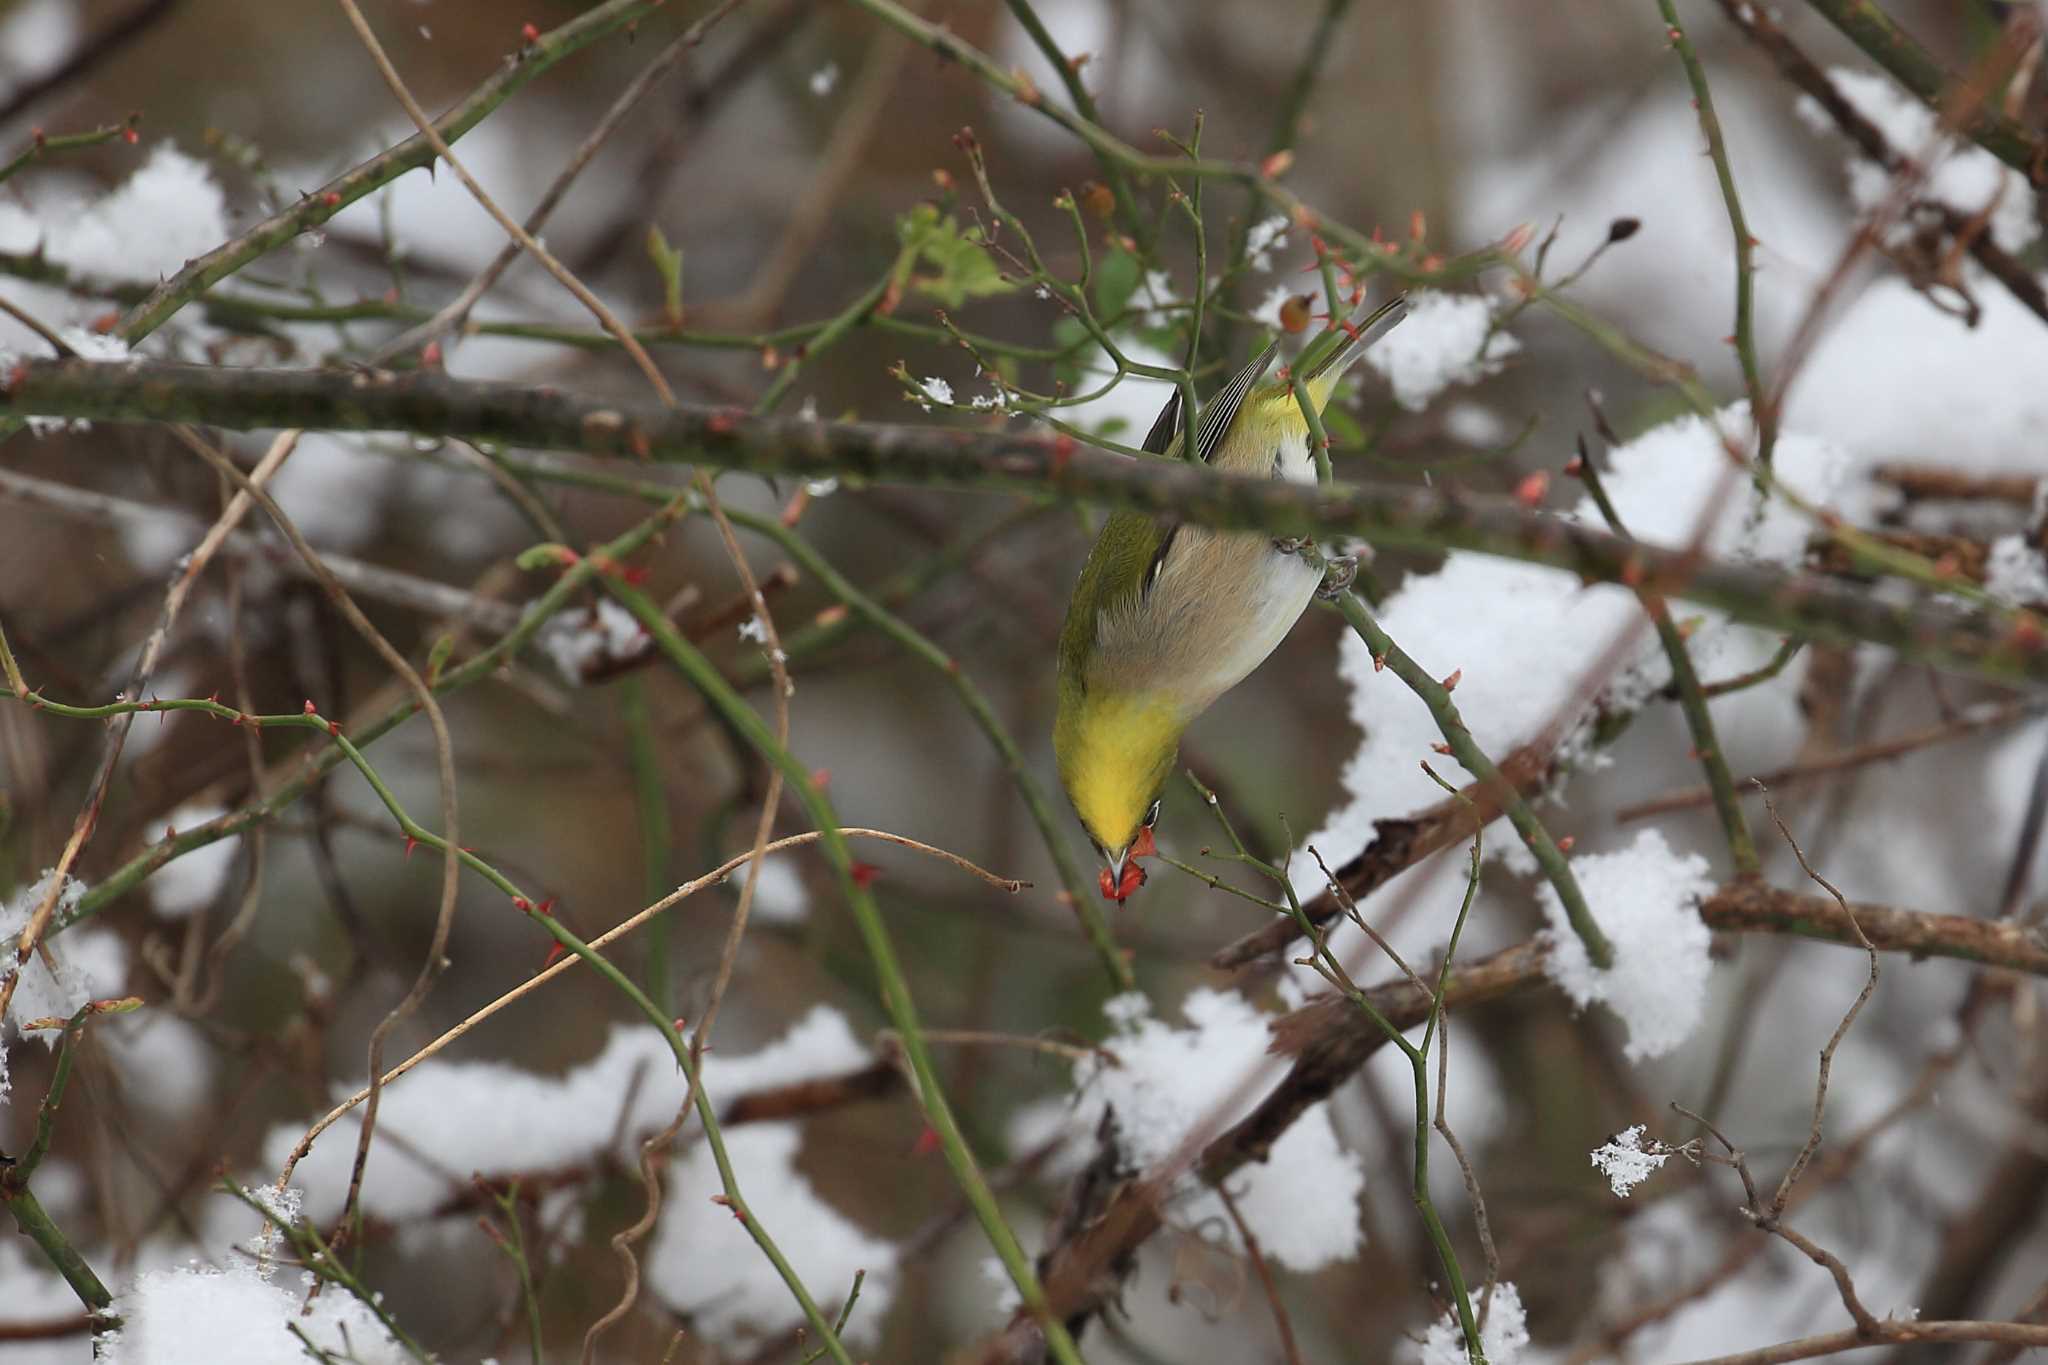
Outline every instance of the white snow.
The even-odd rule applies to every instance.
[[[195,848],[166,863],[147,879],[154,911],[162,918],[183,919],[211,905],[220,894],[232,870],[240,842],[238,835]],[[171,830],[188,831],[225,815],[225,809],[216,805],[187,805],[174,810],[167,820]]]
[[[1627,1199],[1636,1186],[1662,1168],[1670,1153],[1645,1147],[1646,1126],[1639,1124],[1624,1130],[1590,1153],[1590,1164],[1608,1178],[1614,1196]]]
[[[1496,1285],[1480,1335],[1489,1365],[1517,1365],[1531,1339],[1527,1327],[1526,1312],[1513,1282],[1502,1281]],[[1467,1365],[1469,1358],[1464,1336],[1454,1305],[1441,1317],[1432,1322],[1422,1338],[1417,1365]],[[1469,1294],[1475,1317],[1480,1311],[1480,1293],[1475,1285]]]
[[[1545,881],[1538,891],[1550,928],[1546,973],[1578,1006],[1605,1003],[1627,1026],[1626,1056],[1631,1060],[1662,1056],[1683,1043],[1702,1019],[1709,970],[1709,932],[1697,913],[1697,903],[1714,889],[1706,859],[1696,854],[1674,854],[1658,829],[1645,829],[1623,850],[1571,858],[1571,867],[1591,915],[1614,948],[1613,965],[1604,971],[1593,967],[1579,938],[1570,927],[1555,888]]]
[[[1286,233],[1290,225],[1288,218],[1283,215],[1274,215],[1254,223],[1248,231],[1246,241],[1246,260],[1251,269],[1261,272],[1270,272],[1274,265],[1273,253],[1285,250],[1288,241]]]
[[[810,908],[808,893],[791,854],[771,854],[762,859],[750,914],[753,922],[783,925],[801,923],[807,916]],[[734,885],[742,884],[749,871],[744,865],[733,873]]]
[[[1471,384],[1499,371],[1507,358],[1521,349],[1519,341],[1504,331],[1488,336],[1493,320],[1492,308],[1483,297],[1418,290],[1410,295],[1408,316],[1364,355],[1365,363],[1388,380],[1399,405],[1416,412],[1453,384]]]
[[[581,685],[590,672],[603,665],[626,662],[638,657],[652,646],[639,621],[613,598],[604,596],[588,609],[567,609],[552,616],[535,637],[535,645],[551,659],[564,681]]]
[[[109,930],[87,925],[44,940],[51,965],[46,965],[43,952],[31,957],[17,986],[7,1021],[0,1021],[0,1103],[6,1100],[9,1084],[5,1047],[8,1033],[23,1021],[67,1018],[91,999],[115,992],[125,981],[126,953],[120,939]],[[1,981],[14,972],[14,947],[50,888],[56,869],[46,869],[34,883],[19,888],[0,907],[0,977]],[[66,876],[57,897],[52,923],[60,923],[75,912],[87,888],[84,882]],[[37,1035],[52,1049],[61,1035],[55,1031],[39,1031]]]
[[[708,1146],[697,1141],[673,1167],[663,1215],[646,1256],[647,1284],[675,1311],[692,1315],[698,1332],[711,1339],[727,1339],[738,1333],[761,1338],[788,1331],[803,1322],[802,1312],[786,1285],[730,1209],[711,1200],[724,1192]],[[752,1215],[769,1231],[814,1299],[830,1317],[843,1302],[857,1271],[866,1270],[859,1299],[841,1337],[851,1345],[872,1345],[894,1294],[898,1254],[893,1244],[868,1235],[818,1196],[794,1165],[802,1141],[797,1125],[777,1122],[742,1126],[726,1133],[727,1154]]]
[[[45,252],[53,262],[89,279],[151,281],[177,271],[187,260],[221,244],[229,235],[225,195],[206,165],[166,142],[158,145],[140,168],[115,190],[69,218],[53,213],[43,217]]]
[[[917,382],[920,395],[917,399],[920,407],[927,412],[933,411],[933,404],[950,405],[954,403],[954,392],[949,382],[940,377],[928,377]]]
[[[1382,606],[1378,620],[1390,637],[1435,678],[1463,671],[1454,699],[1478,746],[1498,763],[1562,715],[1565,759],[1580,759],[1591,714],[1579,691],[1587,668],[1623,631],[1640,626],[1643,611],[1631,592],[1616,585],[1585,586],[1571,573],[1472,553],[1452,552],[1437,573],[1412,575]],[[1794,563],[1808,535],[1806,520],[1774,500],[1757,513],[1746,478],[1734,474],[1722,437],[1747,445],[1747,410],[1739,403],[1718,413],[1718,424],[1690,416],[1662,425],[1610,453],[1605,485],[1630,532],[1647,543],[1686,545],[1703,513],[1713,510],[1707,552],[1725,558]],[[1432,753],[1442,735],[1425,705],[1390,671],[1377,670],[1363,641],[1348,631],[1340,644],[1340,673],[1348,685],[1352,720],[1367,737],[1344,769],[1349,798],[1309,840],[1333,869],[1358,854],[1374,836],[1373,820],[1404,816],[1440,800],[1443,793],[1417,765],[1427,759],[1450,781],[1461,776],[1455,760]],[[1780,481],[1811,499],[1825,501],[1847,460],[1838,448],[1787,429],[1778,439],[1776,465]],[[1668,665],[1653,633],[1638,629],[1634,653],[1601,702],[1610,709],[1632,707],[1668,681]],[[1322,879],[1312,860],[1298,853],[1288,871],[1298,886],[1320,888]],[[1703,628],[1692,637],[1696,661],[1709,668],[1720,632]],[[1588,497],[1568,515],[1603,526]],[[1496,855],[1512,844],[1512,837],[1494,837],[1488,846]]]
[[[1172,1156],[1192,1132],[1218,1132],[1250,1111],[1268,1087],[1247,1083],[1268,1066],[1268,1017],[1237,993],[1198,989],[1183,1001],[1181,1011],[1189,1026],[1177,1029],[1153,1017],[1143,995],[1118,996],[1105,1007],[1113,1029],[1105,1045],[1118,1059],[1114,1065],[1093,1057],[1076,1066],[1077,1103],[1064,1112],[1067,1131],[1078,1144],[1091,1144],[1105,1109],[1113,1109],[1125,1154],[1142,1169]],[[1359,1157],[1341,1147],[1325,1105],[1318,1105],[1296,1121],[1274,1145],[1267,1161],[1250,1166],[1231,1179],[1231,1196],[1268,1257],[1290,1270],[1309,1272],[1354,1255],[1363,1241],[1357,1205],[1365,1180]],[[1184,1175],[1173,1215],[1183,1226],[1216,1225],[1236,1245],[1234,1228],[1218,1196]]]
[[[836,62],[829,61],[812,73],[808,80],[808,87],[811,94],[816,97],[822,98],[830,95],[837,86],[840,76],[840,70]]]
[[[1991,238],[2008,252],[2023,251],[2041,231],[2032,211],[2032,196],[2022,175],[1974,144],[1939,135],[1937,112],[1882,73],[1842,67],[1829,71],[1829,79],[1841,95],[1883,133],[1893,149],[1929,168],[1916,196],[1946,204],[1968,217],[1987,211]],[[1885,203],[1893,192],[1893,175],[1851,147],[1846,168],[1851,199],[1866,214]],[[1833,121],[1812,97],[1801,97],[1796,107],[1802,119],[1818,134],[1837,136]],[[1887,241],[1900,241],[1911,234],[1910,224],[1895,221],[1887,232]]]
[[[686,1090],[668,1045],[655,1029],[619,1027],[595,1059],[559,1077],[542,1076],[496,1061],[428,1061],[385,1088],[363,1189],[363,1206],[370,1215],[400,1220],[440,1205],[473,1171],[536,1171],[588,1162],[609,1150],[615,1132],[642,1136],[669,1124]],[[781,1039],[749,1055],[705,1054],[705,1090],[721,1106],[751,1091],[866,1066],[872,1058],[840,1013],[820,1005],[799,1019]],[[308,1191],[307,1214],[321,1224],[338,1214],[345,1197],[359,1123],[351,1115],[324,1134],[293,1177]],[[264,1144],[263,1165],[277,1171],[305,1130],[302,1123],[274,1127]],[[357,1086],[337,1086],[335,1100],[346,1098]]]
[[[1986,589],[1994,595],[2010,603],[2021,605],[2038,605],[2048,601],[2048,559],[2027,536],[2016,533],[2001,537],[1992,543],[1987,569]]]
[[[413,1359],[387,1334],[367,1305],[331,1285],[308,1305],[303,1294],[274,1282],[274,1269],[241,1264],[222,1270],[203,1267],[145,1271],[115,1301],[114,1309],[126,1320],[115,1345],[102,1357],[112,1365],[266,1365],[305,1358],[304,1349],[290,1329],[294,1326],[316,1344],[360,1365],[393,1365]]]

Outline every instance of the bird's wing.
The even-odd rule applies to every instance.
[[[1212,397],[1201,411],[1195,450],[1197,460],[1207,463],[1251,390],[1264,375],[1278,352],[1277,340],[1237,372],[1225,387]]]
[[[1202,407],[1195,445],[1195,459],[1207,463],[1248,395],[1270,366],[1279,348],[1276,341],[1245,365]],[[1179,390],[1175,389],[1155,421],[1142,448],[1156,454],[1168,454],[1184,435]],[[1180,523],[1166,525],[1141,579],[1141,591],[1150,593],[1178,536]]]

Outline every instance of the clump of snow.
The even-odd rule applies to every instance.
[[[1590,1153],[1590,1164],[1608,1177],[1613,1194],[1620,1198],[1628,1198],[1635,1187],[1660,1169],[1670,1155],[1653,1140],[1645,1147],[1646,1126],[1639,1124],[1624,1130]]]
[[[1520,341],[1503,332],[1494,332],[1492,309],[1483,297],[1419,290],[1411,295],[1408,316],[1365,355],[1365,363],[1389,381],[1398,404],[1413,411],[1422,411],[1435,396],[1454,384],[1471,384],[1498,371],[1508,357],[1520,350]]]
[[[731,1210],[711,1201],[724,1191],[708,1146],[699,1141],[674,1165],[665,1198],[667,1204],[647,1254],[647,1282],[674,1311],[691,1315],[699,1332],[714,1340],[741,1334],[767,1338],[793,1329],[805,1321],[795,1298]],[[870,1236],[819,1197],[794,1165],[802,1141],[797,1125],[781,1122],[745,1125],[725,1134],[727,1154],[753,1217],[774,1234],[798,1277],[829,1317],[844,1300],[858,1271],[866,1271],[860,1297],[841,1335],[851,1345],[873,1344],[893,1296],[897,1275],[897,1250],[893,1244]]]
[[[1584,671],[1624,631],[1640,627],[1643,610],[1631,591],[1615,585],[1586,586],[1572,573],[1473,553],[1453,552],[1436,573],[1411,575],[1378,613],[1385,632],[1434,677],[1463,672],[1455,697],[1462,717],[1482,750],[1498,761],[1563,715],[1565,761],[1580,760],[1595,711],[1578,703]],[[1804,552],[1809,523],[1774,499],[1759,507],[1746,478],[1734,472],[1724,440],[1745,449],[1752,438],[1746,408],[1738,403],[1711,421],[1693,415],[1662,425],[1612,452],[1605,484],[1631,534],[1648,543],[1687,545],[1704,511],[1713,511],[1704,549],[1715,557],[1794,564]],[[1344,785],[1351,798],[1309,840],[1333,869],[1360,853],[1375,835],[1374,820],[1403,817],[1442,798],[1443,793],[1418,766],[1427,758],[1451,781],[1459,776],[1454,761],[1432,756],[1441,735],[1427,708],[1391,671],[1378,670],[1362,640],[1348,632],[1340,645],[1340,673],[1348,685],[1352,720],[1367,736],[1345,768]],[[1787,429],[1778,438],[1775,465],[1779,481],[1810,500],[1826,501],[1847,461],[1840,449]],[[1639,629],[1635,653],[1598,703],[1609,710],[1629,710],[1668,682],[1668,663],[1653,634]],[[1692,636],[1695,657],[1703,669],[1728,631],[1703,628]],[[1299,854],[1288,870],[1298,886],[1322,885],[1313,861]],[[1605,525],[1587,497],[1567,515],[1588,525]],[[1487,845],[1497,855],[1514,841],[1496,838]],[[1700,613],[1712,627],[1722,617]]]
[[[1550,928],[1550,949],[1545,962],[1545,973],[1580,1007],[1597,1002],[1606,1004],[1624,1023],[1629,1034],[1624,1050],[1631,1061],[1664,1055],[1683,1043],[1702,1019],[1709,969],[1709,932],[1697,912],[1698,902],[1713,890],[1707,861],[1697,854],[1674,854],[1658,829],[1646,829],[1625,849],[1573,858],[1571,867],[1591,915],[1614,948],[1614,961],[1607,970],[1596,969],[1569,924],[1555,888],[1546,882],[1538,891]]]
[[[10,1006],[10,1020],[66,1019],[98,994],[109,994],[122,984],[126,968],[125,952],[118,937],[103,929],[82,928],[44,939],[49,963],[42,952],[30,957]],[[51,888],[56,871],[47,869],[34,883],[18,889],[0,908],[0,982],[15,971],[13,948]],[[50,924],[63,924],[75,913],[87,888],[82,881],[66,876],[58,893]],[[7,1090],[4,1054],[0,1054],[0,1097]],[[54,1048],[59,1033],[42,1032],[43,1041]]]
[[[1829,73],[1830,81],[1847,102],[1880,130],[1894,150],[1928,168],[1918,196],[1948,205],[1968,217],[1987,211],[1991,238],[2008,252],[2024,251],[2041,231],[2033,212],[2033,197],[2023,176],[1978,146],[1940,134],[1938,113],[1883,74],[1839,66]],[[1847,167],[1850,196],[1860,210],[1868,214],[1885,203],[1893,194],[1893,175],[1852,148]],[[1811,96],[1802,96],[1795,109],[1814,131],[1824,134],[1836,133],[1833,120]],[[1901,241],[1912,231],[1909,224],[1895,221],[1888,230],[1887,241]]]
[[[2018,605],[2038,605],[2048,601],[2048,559],[2028,536],[2017,533],[2001,537],[1992,544],[1987,565],[1986,589],[2006,602]]]
[[[1505,442],[1511,432],[1507,423],[1494,411],[1476,402],[1462,401],[1451,405],[1443,416],[1445,434],[1454,440],[1473,446],[1496,446]]]
[[[683,1098],[685,1085],[667,1043],[656,1030],[619,1028],[594,1060],[559,1077],[542,1076],[496,1061],[426,1062],[385,1088],[361,1198],[366,1214],[398,1220],[427,1212],[449,1196],[449,1173],[543,1170],[589,1162],[609,1150],[616,1132],[631,1138],[667,1126]],[[820,1005],[801,1018],[782,1039],[748,1055],[705,1054],[704,1089],[721,1105],[752,1091],[864,1067],[873,1059],[838,1011]],[[340,1212],[353,1162],[358,1120],[353,1116],[334,1125],[296,1169],[295,1179],[308,1190],[308,1215],[321,1224]],[[279,1170],[304,1131],[302,1124],[275,1127],[264,1142],[264,1163]],[[352,1095],[356,1086],[340,1086],[336,1100]]]
[[[808,80],[809,91],[814,97],[823,98],[830,95],[837,86],[840,75],[840,70],[836,61],[829,61],[812,73]]]
[[[273,1267],[243,1264],[222,1270],[200,1267],[145,1271],[114,1303],[125,1324],[102,1358],[111,1365],[261,1365],[304,1358],[304,1348],[291,1331],[294,1326],[317,1346],[361,1365],[394,1365],[413,1359],[385,1330],[367,1304],[332,1286],[308,1303],[304,1295],[272,1282]]]
[[[1784,425],[1821,434],[1853,451],[1860,467],[1887,461],[1935,462],[1958,472],[2039,472],[2038,433],[2048,429],[2048,385],[2039,381],[2048,370],[2048,327],[2000,286],[1974,290],[1981,312],[1975,327],[1935,309],[1903,279],[1887,278],[1872,283],[1819,341],[1788,397]]]
[[[159,916],[169,919],[183,919],[212,905],[225,886],[239,846],[239,836],[231,836],[193,849],[169,861],[148,878],[153,908]],[[187,831],[219,818],[227,812],[217,805],[185,805],[172,812],[168,822],[172,830]]]
[[[534,644],[550,658],[565,681],[580,685],[602,668],[627,663],[645,653],[652,644],[640,622],[621,605],[607,595],[587,609],[568,609],[553,615],[537,634]]]
[[[1479,1334],[1489,1365],[1517,1365],[1531,1340],[1527,1325],[1526,1312],[1514,1283],[1504,1281],[1496,1284]],[[1430,1324],[1421,1341],[1418,1365],[1467,1365],[1469,1358],[1463,1331],[1454,1306]],[[1471,1296],[1475,1315],[1481,1310],[1477,1292]]]
[[[177,271],[187,260],[219,245],[229,236],[224,193],[204,163],[163,142],[126,182],[67,221],[45,219],[44,248],[50,261],[88,279],[151,281]]]
[[[954,393],[949,382],[940,377],[928,377],[918,381],[916,400],[923,411],[930,412],[935,404],[950,405],[954,404]]]
[[[99,362],[116,362],[128,359],[131,353],[127,343],[118,337],[77,326],[69,326],[61,329],[60,335],[80,359]]]
[[[1173,320],[1173,306],[1181,302],[1168,272],[1156,269],[1146,271],[1133,297],[1137,307],[1134,320],[1138,328],[1157,329],[1169,326]]]
[[[809,894],[791,858],[783,855],[769,855],[761,860],[750,915],[754,922],[785,925],[803,922],[809,912]],[[749,871],[743,866],[732,875],[742,883]]]
[[[1268,1018],[1238,993],[1201,989],[1189,995],[1180,1009],[1189,1027],[1177,1029],[1153,1017],[1143,995],[1118,996],[1104,1008],[1114,1030],[1106,1043],[1117,1063],[1092,1056],[1075,1067],[1079,1101],[1066,1111],[1067,1131],[1080,1143],[1092,1142],[1105,1110],[1112,1110],[1125,1156],[1142,1168],[1168,1159],[1197,1128],[1219,1130],[1243,1117],[1262,1096],[1263,1087],[1244,1084],[1268,1064]],[[1232,1177],[1231,1196],[1264,1251],[1276,1264],[1307,1273],[1356,1254],[1362,1240],[1357,1203],[1365,1181],[1359,1156],[1341,1147],[1326,1107],[1319,1104],[1295,1122],[1274,1145],[1268,1159]],[[1219,1198],[1191,1176],[1182,1176],[1175,1215],[1186,1224],[1223,1226],[1234,1243],[1236,1232]]]
[[[1246,260],[1251,269],[1261,272],[1270,272],[1274,266],[1273,253],[1286,249],[1289,220],[1283,215],[1274,215],[1253,224],[1247,233],[1246,244]]]

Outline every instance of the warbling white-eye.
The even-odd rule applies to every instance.
[[[1136,858],[1153,853],[1152,828],[1184,731],[1199,715],[1268,657],[1328,580],[1331,592],[1348,588],[1354,564],[1331,560],[1329,574],[1300,554],[1305,543],[1254,532],[1216,530],[1121,510],[1108,518],[1080,573],[1060,636],[1054,741],[1061,780],[1090,839],[1106,862],[1099,878],[1104,896],[1121,902],[1146,879]],[[1243,368],[1203,406],[1192,457],[1229,473],[1316,482],[1310,427],[1288,382],[1260,383],[1278,351],[1277,341]],[[1347,368],[1407,313],[1404,295],[1341,324],[1340,342],[1301,374],[1309,398],[1321,412]],[[1158,416],[1142,448],[1155,454],[1179,456],[1185,431],[1178,390]]]

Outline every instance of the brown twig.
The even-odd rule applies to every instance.
[[[2021,721],[2039,712],[2039,703],[2011,702],[1988,705],[1965,713],[1955,720],[1899,736],[1822,755],[1748,778],[1736,785],[1738,793],[1753,794],[1761,787],[1782,788],[1893,759],[1974,733]],[[1611,818],[1618,825],[1709,804],[1713,793],[1703,786],[1684,789],[1617,809]]]

